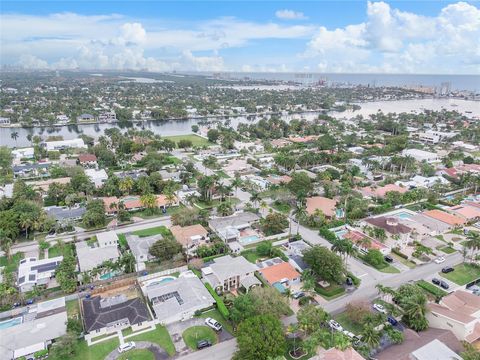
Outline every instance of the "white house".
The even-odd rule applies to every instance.
[[[430,163],[440,161],[438,154],[418,149],[404,149],[402,152],[402,156],[408,156],[413,157],[416,161],[420,162],[425,161]]]
[[[86,169],[85,171],[85,175],[87,175],[95,186],[96,188],[100,188],[108,178],[108,175],[104,169],[98,169],[100,170],[94,169]]]
[[[69,148],[87,148],[87,146],[81,138],[77,138],[75,139],[68,140],[54,141],[48,141],[43,144],[46,147],[47,151],[57,150],[61,150]]]
[[[62,256],[39,260],[33,257],[22,259],[19,264],[18,270],[17,285],[22,293],[32,290],[35,286],[42,285],[47,285],[55,275],[55,269],[59,266],[63,259],[63,256]]]
[[[12,154],[17,160],[24,159],[33,159],[34,157],[34,149],[33,147],[29,147],[27,148],[23,148],[12,150]]]

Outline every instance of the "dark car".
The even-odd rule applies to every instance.
[[[442,273],[449,273],[454,271],[454,268],[449,266],[442,268]]]
[[[297,292],[293,294],[293,298],[296,299],[297,299],[301,298],[305,296],[305,293],[300,291],[301,292]]]
[[[346,280],[346,285],[351,286],[353,285],[353,280],[349,277],[347,277]]]
[[[444,289],[449,289],[449,284],[443,281],[440,282],[440,287],[442,287]]]
[[[441,281],[439,279],[435,278],[434,278],[430,281],[432,281],[432,283],[436,285],[440,285]]]
[[[389,317],[388,315],[387,320],[390,324],[394,326],[398,324],[398,322],[394,317],[390,316]]]
[[[391,256],[387,255],[384,257],[384,260],[389,263],[392,263],[394,260]]]
[[[202,349],[208,347],[209,347],[213,344],[208,340],[201,340],[197,342],[197,349]]]
[[[35,299],[31,298],[32,299],[27,299],[25,302],[26,305],[30,305],[34,303],[35,301]]]

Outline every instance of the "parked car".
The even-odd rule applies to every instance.
[[[449,289],[449,284],[444,281],[441,281],[440,283],[440,287],[442,287],[444,289]]]
[[[346,280],[346,285],[351,286],[353,285],[353,280],[349,277],[347,277]]]
[[[131,341],[132,342],[127,342],[123,344],[120,345],[117,350],[118,350],[119,353],[122,353],[130,350],[135,348],[136,346],[135,342]]]
[[[438,285],[440,285],[441,282],[442,281],[436,278],[434,278],[431,280],[433,284]]]
[[[305,295],[305,293],[301,291],[297,292],[296,291],[293,295],[294,300],[295,299],[298,299],[304,297]]]
[[[25,302],[26,305],[30,305],[34,303],[35,301],[35,299],[31,298],[29,300],[28,298]]]
[[[377,311],[385,314],[387,313],[387,311],[383,305],[379,304],[375,304],[377,303],[373,304],[373,308]]]
[[[443,257],[439,257],[433,261],[435,261],[435,263],[440,264],[444,262],[445,261],[445,257],[441,256]]]
[[[216,331],[220,331],[222,330],[222,326],[219,322],[212,318],[209,317],[205,319],[205,324],[211,328]]]
[[[398,321],[392,316],[388,316],[387,319],[388,322],[393,326],[397,325],[398,323]]]
[[[201,340],[197,342],[197,349],[201,349],[206,348],[211,346],[213,344],[208,340]]]
[[[343,327],[337,322],[335,320],[331,319],[328,323],[331,329],[341,332],[343,331]]]
[[[442,273],[449,273],[454,271],[454,268],[449,266],[442,268]]]
[[[13,308],[20,307],[21,305],[21,303],[19,302],[17,302],[13,304],[12,307]]]
[[[391,263],[395,260],[389,255],[385,255],[387,256],[384,256],[384,260],[389,263]]]

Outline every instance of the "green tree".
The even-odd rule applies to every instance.
[[[362,342],[366,344],[370,349],[374,349],[378,347],[380,344],[381,335],[379,331],[375,330],[374,326],[369,325],[365,325],[361,334],[362,338]]]
[[[376,268],[381,268],[385,263],[384,257],[382,253],[378,250],[374,249],[369,249],[367,253],[364,257],[364,260]]]
[[[220,136],[220,132],[216,129],[210,129],[207,133],[207,137],[210,142],[217,142]]]
[[[279,319],[271,315],[259,315],[259,316],[248,319],[241,323],[238,328],[237,337],[239,351],[235,354],[234,359],[251,360],[265,360],[275,358],[284,354],[287,346],[282,325]]]
[[[72,256],[66,256],[57,268],[55,274],[56,279],[60,286],[62,290],[66,293],[71,293],[75,292],[77,284],[77,280],[75,271],[76,267],[76,259]]]
[[[150,254],[160,260],[164,261],[173,259],[174,256],[182,252],[182,245],[175,240],[169,237],[156,241],[149,250]]]
[[[312,181],[311,180],[306,173],[302,172],[297,172],[292,175],[292,179],[287,186],[290,191],[298,197],[302,197],[305,198],[313,189]]]
[[[92,200],[88,202],[86,207],[86,211],[83,216],[82,219],[83,224],[88,228],[98,227],[106,225],[106,218],[104,204],[100,198],[96,200]]]
[[[274,235],[282,233],[288,226],[289,222],[286,216],[280,213],[275,212],[269,214],[263,219],[260,220],[261,225],[264,232],[266,236]]]
[[[303,307],[298,311],[297,316],[298,323],[301,329],[308,335],[313,333],[323,327],[328,319],[328,314],[321,308],[310,304]]]
[[[333,283],[339,283],[343,280],[345,269],[342,259],[337,255],[325,247],[316,245],[304,252],[304,262],[309,265],[314,274],[323,280]]]
[[[72,333],[68,333],[58,339],[57,339],[55,343],[52,347],[49,356],[53,358],[54,360],[67,359],[71,358],[75,355],[77,347],[77,341],[76,336]]]

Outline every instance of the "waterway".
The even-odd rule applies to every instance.
[[[77,138],[82,134],[97,138],[103,134],[105,129],[117,126],[123,130],[130,128],[144,128],[162,136],[182,135],[191,133],[191,126],[207,121],[226,121],[226,119],[214,118],[206,119],[192,119],[165,121],[153,120],[122,125],[117,123],[111,124],[86,124],[49,127],[23,128],[14,127],[8,128],[0,128],[0,145],[12,147],[24,147],[29,146],[28,135],[39,135],[45,138],[51,135],[62,136],[65,140]],[[420,100],[382,101],[360,103],[361,109],[356,111],[333,112],[329,115],[339,118],[350,118],[359,115],[367,116],[381,110],[385,113],[392,112],[420,112],[424,109],[433,110],[455,110],[463,114],[480,119],[480,102],[475,101],[452,99],[422,99]],[[230,126],[236,128],[239,123],[253,123],[259,121],[263,116],[251,117],[238,116],[229,118]],[[281,115],[282,119],[288,122],[294,119],[314,120],[318,115],[317,111],[291,115]],[[18,137],[16,141],[11,138],[12,132],[18,132]]]

